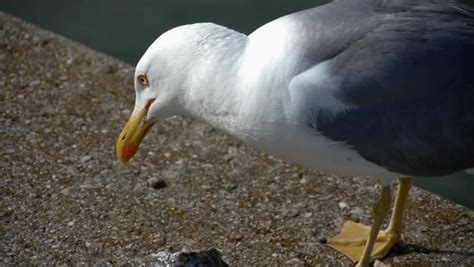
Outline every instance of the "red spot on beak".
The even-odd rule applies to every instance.
[[[154,122],[148,122],[146,118],[148,110],[153,103],[154,103],[155,99],[147,100],[145,107],[137,114],[131,116],[127,122],[117,140],[116,145],[116,157],[123,163],[127,162],[137,153],[140,144],[145,136],[149,131],[154,124]]]
[[[148,100],[146,105],[145,108],[148,109],[149,109],[149,108],[153,103],[155,100],[156,99],[152,99]]]
[[[124,148],[123,157],[124,162],[128,162],[136,153],[138,150],[138,146],[133,145],[129,145]]]

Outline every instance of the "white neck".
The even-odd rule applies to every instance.
[[[183,110],[182,115],[189,115],[241,138],[248,139],[245,135],[252,135],[255,128],[263,128],[266,122],[272,123],[284,120],[286,103],[281,103],[291,98],[287,95],[289,90],[280,90],[287,88],[290,77],[294,75],[292,66],[293,62],[286,62],[285,67],[276,68],[282,59],[274,55],[286,56],[290,52],[284,41],[275,38],[274,27],[266,27],[264,31],[253,33],[250,37],[225,28],[216,34],[213,32],[207,40],[198,44],[202,52],[195,56],[193,65],[187,75],[184,92],[180,97],[179,104]]]
[[[240,95],[241,89],[238,75],[245,47],[248,39],[246,35],[227,29],[219,35],[221,36],[212,36],[208,42],[200,45],[204,48],[200,52],[198,57],[188,72],[188,77],[184,85],[184,92],[179,98],[179,103],[183,111],[183,115],[187,115],[195,118],[228,132],[232,133],[232,128],[235,124],[242,102]]]

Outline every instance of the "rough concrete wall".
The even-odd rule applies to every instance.
[[[127,166],[121,166],[114,160],[114,142],[133,105],[133,67],[66,39],[23,22],[0,12],[0,96],[1,176],[0,183],[0,263],[73,263],[86,262],[119,264],[142,261],[146,256],[159,251],[202,250],[212,247],[221,250],[225,260],[231,265],[314,265],[319,263],[350,264],[346,259],[324,245],[321,240],[337,233],[345,220],[371,223],[370,208],[379,191],[373,178],[341,178],[305,169],[265,155],[205,125],[188,119],[174,118],[165,121],[148,136],[136,158]],[[474,264],[474,212],[416,188],[411,192],[404,243],[400,242],[383,262],[387,264],[429,265],[435,263],[457,266]]]

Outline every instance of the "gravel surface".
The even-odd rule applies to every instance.
[[[133,107],[133,67],[76,43],[23,22],[0,12],[0,131],[1,137],[0,165],[2,176],[0,183],[0,264],[91,263],[107,263],[118,264],[143,262],[148,256],[163,251],[197,251],[215,248],[222,252],[224,261],[231,265],[286,265],[299,266],[326,263],[350,265],[349,261],[323,244],[326,237],[336,234],[346,219],[370,224],[371,205],[379,190],[374,179],[338,177],[309,170],[263,154],[212,128],[190,119],[172,118],[164,121],[148,135],[137,156],[125,167],[114,159],[115,140]],[[397,245],[382,263],[396,265],[404,264],[441,263],[452,265],[474,265],[474,212],[414,187],[408,206],[405,240]]]

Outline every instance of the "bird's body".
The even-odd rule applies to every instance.
[[[259,29],[247,38],[235,33],[212,24],[199,26],[214,28],[213,34],[223,36],[213,36],[217,39],[230,41],[231,46],[222,46],[217,55],[201,56],[190,84],[185,86],[192,89],[187,93],[181,96],[179,100],[183,108],[180,114],[194,117],[226,132],[270,154],[281,157],[300,164],[330,173],[349,175],[368,175],[391,178],[396,176],[366,160],[341,142],[334,142],[306,124],[301,102],[307,92],[304,88],[291,88],[291,84],[298,75],[306,70],[297,71],[296,68],[300,61],[289,62],[287,58],[302,51],[284,39],[292,37],[294,30],[289,26],[286,32],[279,29],[279,22],[273,22]],[[311,80],[315,82],[322,82],[330,77],[323,61],[312,68],[317,71]],[[319,100],[319,92],[314,90],[313,102],[308,104],[318,106],[330,104],[327,99]],[[321,97],[329,97],[328,92],[322,91]]]
[[[268,23],[247,36],[214,24],[196,24],[185,26],[181,30],[191,32],[197,36],[188,40],[190,47],[197,48],[193,70],[185,87],[190,88],[180,99],[183,114],[195,117],[227,132],[269,153],[325,172],[353,176],[360,175],[391,179],[399,175],[440,176],[474,167],[474,18],[468,16],[465,10],[444,4],[421,5],[413,4],[406,9],[404,5],[388,4],[372,5],[367,1],[338,1],[328,5],[292,14]],[[369,10],[377,10],[370,16],[363,17]],[[342,20],[338,13],[343,13],[347,16]]]
[[[173,29],[159,37],[150,47],[137,65],[136,103],[131,122],[133,129],[143,129],[134,142],[127,140],[127,126],[120,138],[117,148],[119,158],[126,161],[135,153],[142,138],[149,128],[149,123],[171,115],[186,115],[196,118],[224,131],[268,153],[329,173],[356,176],[360,175],[378,177],[385,187],[399,175],[440,176],[474,167],[474,12],[451,1],[423,1],[339,0],[323,6],[288,15],[266,24],[248,36],[212,23],[191,24]],[[135,144],[132,150],[123,153],[123,142]]]

